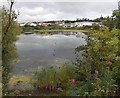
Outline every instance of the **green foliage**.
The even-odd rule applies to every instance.
[[[29,32],[34,30],[34,27],[33,26],[29,26],[25,25],[26,26],[22,27],[21,26],[22,32]]]
[[[110,30],[114,29],[112,28],[120,29],[120,11],[118,10],[114,10],[111,17],[108,17],[101,19],[102,24],[108,27],[109,27]]]
[[[120,29],[120,10],[114,10],[112,14],[112,16],[114,19],[115,24],[117,29]]]
[[[103,25],[108,27],[110,31],[114,28],[119,29],[120,29],[120,11],[118,6],[118,9],[113,11],[112,16],[102,17],[102,16],[99,18],[94,19],[93,21],[96,22],[101,22],[102,24]],[[96,30],[97,30],[97,29],[96,28]]]
[[[101,27],[99,31],[95,31],[88,36],[87,41],[87,45],[78,47],[76,50],[78,52],[82,50],[83,59],[81,60],[78,59],[77,62],[76,67],[77,67],[78,81],[83,81],[83,84],[80,86],[78,86],[78,89],[81,91],[77,94],[85,96],[87,93],[87,96],[98,96],[105,95],[103,96],[109,95],[113,95],[113,91],[117,91],[118,89],[120,80],[118,75],[119,73],[117,70],[119,69],[120,71],[119,62],[120,58],[118,52],[119,48],[118,44],[119,42],[120,30],[118,29],[114,29],[110,32],[108,28],[106,27]],[[108,62],[112,62],[112,65],[108,64]],[[83,78],[84,79],[79,79],[79,78]],[[96,73],[94,72],[97,71]],[[116,73],[115,72],[116,69]]]
[[[100,28],[100,26],[99,25],[94,23],[93,25],[92,23],[92,28],[95,30],[99,30]]]
[[[1,11],[2,11],[2,65],[3,71],[2,76],[3,80],[2,78],[3,85],[3,89],[5,90],[7,86],[7,84],[9,80],[10,76],[9,74],[11,70],[11,65],[9,64],[11,64],[13,59],[17,57],[15,44],[14,43],[18,38],[16,37],[20,32],[21,31],[16,21],[15,21],[17,17],[14,11],[11,11],[7,10],[3,7]]]
[[[36,80],[37,84],[39,84],[41,89],[46,90],[44,89],[49,90],[56,90],[58,88],[65,88],[65,85],[64,84],[72,79],[75,79],[76,76],[75,71],[75,67],[66,65],[58,68],[53,68],[43,69],[37,76]]]
[[[93,26],[85,25],[83,26],[82,27],[83,31],[85,29],[91,29],[92,27]]]

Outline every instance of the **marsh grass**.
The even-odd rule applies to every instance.
[[[66,83],[67,82],[71,80],[71,79],[75,79],[76,78],[75,71],[75,67],[73,66],[69,66],[63,65],[65,66],[54,68],[43,69],[37,76],[36,79],[36,85],[37,83],[36,88],[39,89],[51,91],[54,91],[58,89],[58,90],[62,90],[62,89]]]

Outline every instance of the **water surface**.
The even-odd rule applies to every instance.
[[[60,66],[64,64],[65,63],[71,62],[74,58],[75,60],[75,48],[81,45],[86,44],[85,37],[86,39],[86,35],[82,33],[79,33],[79,35],[66,35],[62,33],[57,34],[50,35],[50,34],[45,35],[37,34],[32,34],[28,35],[22,34],[19,36],[19,40],[16,42],[17,52],[19,56],[20,62],[14,65],[13,69],[13,73],[16,74],[20,74],[27,73],[29,69],[34,69],[41,66],[43,67],[50,66]]]

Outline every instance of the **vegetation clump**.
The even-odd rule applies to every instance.
[[[71,81],[71,80],[74,82],[73,80],[71,79],[74,79],[76,78],[75,69],[75,67],[73,66],[66,65],[61,67],[56,68],[52,68],[44,69],[38,74],[37,75],[35,81],[36,79],[36,86],[35,84],[36,89],[50,91],[54,91],[58,89],[62,89],[66,87],[64,87],[66,83],[66,82]]]

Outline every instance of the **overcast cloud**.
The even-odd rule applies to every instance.
[[[111,16],[112,15],[112,11],[118,8],[118,3],[116,2],[17,2],[16,4],[15,2],[14,8],[17,12],[19,9],[20,15],[18,17],[18,21],[21,22],[27,22],[40,21],[57,20],[75,20],[77,18],[88,18],[93,19],[101,16],[101,15],[105,17],[107,16]]]

